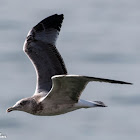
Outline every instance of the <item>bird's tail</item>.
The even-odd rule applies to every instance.
[[[75,104],[75,107],[78,108],[86,108],[99,107],[107,107],[103,102],[99,101],[89,101],[80,99],[78,102],[78,103]]]
[[[95,101],[93,102],[95,106],[96,107],[107,107],[103,102],[99,101]]]

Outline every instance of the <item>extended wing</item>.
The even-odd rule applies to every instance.
[[[28,34],[24,44],[23,49],[27,55],[29,57],[35,68],[37,76],[37,82],[36,89],[35,93],[38,93],[42,91],[46,91],[46,92],[50,91],[50,90],[52,86],[52,82],[51,77],[55,75],[67,74],[67,71],[63,60],[61,56],[55,46],[56,41],[59,34],[62,22],[64,17],[62,16],[64,15],[59,15],[55,14],[43,20],[34,27],[32,29]]]
[[[46,94],[46,99],[53,100],[51,101],[58,102],[67,102],[68,100],[68,103],[72,102],[76,102],[78,101],[81,94],[84,89],[88,83],[89,82],[93,81],[104,82],[118,84],[132,84],[130,83],[121,81],[106,79],[102,78],[90,77],[86,76],[72,75],[59,75],[57,76],[53,76],[52,78],[53,82],[53,86],[51,90],[47,96]]]

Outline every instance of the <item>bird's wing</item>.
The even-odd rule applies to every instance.
[[[83,76],[75,75],[57,75],[52,77],[53,85],[51,91],[47,94],[45,99],[47,99],[51,100],[55,102],[63,102],[64,100],[65,104],[67,101],[68,103],[73,102],[77,102],[82,92],[88,83],[89,82],[93,81],[104,82],[118,84],[131,84],[131,83],[120,81],[107,79],[92,77]]]
[[[67,71],[63,60],[61,56],[55,46],[55,43],[59,34],[61,26],[64,16],[55,14],[43,20],[35,26],[32,29],[28,34],[23,47],[24,52],[25,52],[33,64],[35,68],[37,76],[37,82],[35,94],[40,93],[38,92],[46,91],[46,92],[50,91],[50,90],[52,86],[52,82],[51,77],[55,75],[67,74]]]

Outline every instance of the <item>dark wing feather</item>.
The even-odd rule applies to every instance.
[[[52,85],[52,82],[51,77],[55,75],[67,74],[67,71],[63,60],[61,56],[55,46],[56,40],[59,34],[59,33],[63,19],[63,15],[59,15],[55,14],[43,20],[39,23],[28,33],[27,38],[25,41],[23,49],[27,55],[30,59],[34,66],[37,74],[37,79],[36,92],[34,93],[38,93],[43,91],[47,91],[47,92],[51,89]]]

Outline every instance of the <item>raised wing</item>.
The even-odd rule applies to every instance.
[[[63,15],[59,15],[55,14],[43,20],[34,27],[32,29],[28,34],[24,44],[23,49],[27,55],[29,57],[35,68],[37,76],[37,81],[35,94],[40,92],[42,91],[46,91],[46,92],[50,91],[50,90],[52,86],[52,82],[51,77],[55,75],[67,74],[67,71],[63,60],[61,56],[55,46],[56,40],[59,34],[59,33],[63,19],[64,18]]]
[[[131,84],[131,83],[120,81],[107,79],[92,77],[83,76],[75,75],[60,75],[56,76],[52,76],[53,86],[51,90],[47,96],[46,94],[46,99],[48,99],[54,101],[54,102],[65,101],[65,102],[68,101],[68,103],[73,102],[77,102],[82,92],[88,83],[89,82],[93,81],[104,82],[118,84]]]

